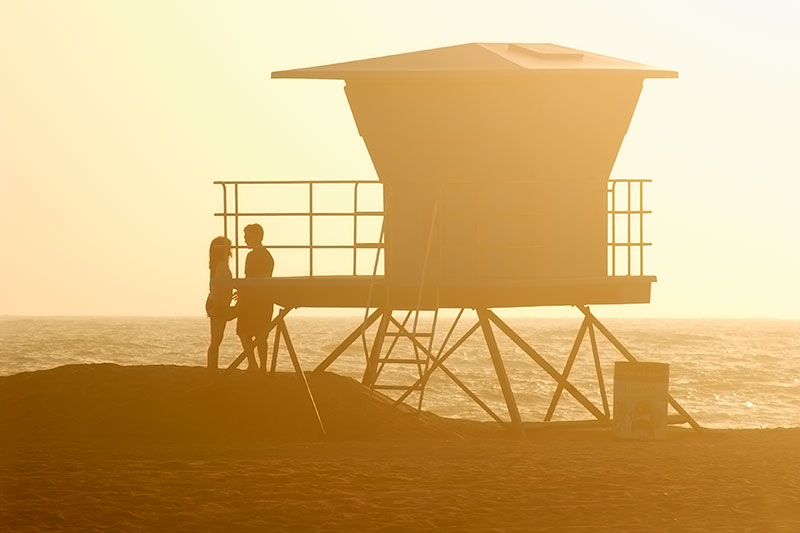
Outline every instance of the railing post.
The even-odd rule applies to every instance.
[[[306,243],[294,241],[290,243],[271,245],[268,241],[263,244],[270,249],[305,249],[308,253],[308,270],[301,275],[314,276],[315,252],[319,249],[342,249],[352,252],[352,267],[343,269],[339,274],[358,276],[359,249],[364,248],[375,249],[377,263],[383,249],[381,232],[376,243],[370,242],[370,236],[365,237],[365,241],[360,243],[358,227],[360,216],[386,217],[383,209],[360,211],[359,185],[366,184],[382,186],[380,182],[365,180],[329,180],[321,181],[299,180],[277,180],[275,181],[214,181],[222,187],[223,199],[223,209],[213,214],[223,218],[223,234],[232,241],[232,245],[236,250],[235,263],[236,279],[241,279],[239,247],[244,248],[240,232],[240,217],[246,224],[246,219],[253,217],[289,217],[293,219],[306,218],[308,225],[308,239]],[[239,207],[239,185],[263,185],[268,186],[285,184],[307,188],[308,201],[306,210],[301,209],[286,211],[279,210],[266,212],[250,211],[241,211]],[[313,195],[314,186],[321,183],[327,185],[334,184],[344,187],[352,187],[353,204],[351,210],[335,208],[319,212],[315,207]],[[353,225],[352,230],[345,230],[345,241],[328,244],[316,244],[314,234],[314,222],[321,217],[341,217],[336,220],[352,217]],[[233,219],[233,228],[229,227],[229,219]],[[230,185],[232,192],[227,191]],[[340,238],[340,231],[336,238]]]
[[[612,182],[611,193],[611,233],[612,237],[611,242],[612,264],[612,276],[616,276],[616,182]]]
[[[313,183],[309,181],[309,250],[309,276],[313,278]]]
[[[631,182],[627,180],[627,215],[626,213],[627,221],[627,244],[626,248],[627,252],[627,275],[630,276],[631,274],[631,227],[632,215],[631,192]]]
[[[358,234],[357,230],[358,212],[358,183],[354,183],[354,188],[353,216],[353,276],[357,276],[357,252]]]
[[[227,217],[228,219],[227,206],[227,187],[225,183],[222,183],[221,185],[223,189],[223,222],[224,226],[223,231],[223,235],[228,239],[228,222]]]
[[[640,237],[639,241],[640,245],[640,268],[639,275],[644,277],[644,271],[643,267],[644,263],[643,258],[644,250],[643,225],[644,217],[643,194],[643,190],[644,182],[640,180],[639,185],[639,211],[640,219],[639,223],[640,227]]]
[[[234,218],[235,222],[234,226],[235,234],[235,248],[236,252],[235,259],[235,265],[236,279],[240,278],[239,277],[239,220],[238,197],[238,183],[234,183]]]
[[[644,207],[643,193],[644,183],[653,181],[649,179],[610,179],[607,190],[610,197],[610,206],[609,210],[610,222],[610,235],[608,247],[611,258],[608,276],[615,276],[620,275],[635,276],[633,275],[644,276],[644,247],[653,243],[644,242],[644,215],[649,213]],[[618,248],[625,248],[626,258],[626,274],[617,273],[616,262],[616,252]],[[623,203],[626,207],[617,211],[617,186],[621,183],[625,183],[627,190],[627,198]],[[616,240],[616,222],[618,215],[625,215],[625,232],[627,236],[621,241]],[[634,215],[638,215],[639,230],[638,235],[638,241],[633,241],[633,234],[632,226]],[[633,261],[632,256],[634,248],[639,248],[639,270],[635,273],[633,269]],[[637,183],[639,188],[639,200],[638,207],[634,210],[633,196],[634,192],[633,183]]]

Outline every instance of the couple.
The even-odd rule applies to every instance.
[[[258,350],[262,370],[266,370],[267,354],[267,335],[273,312],[273,304],[269,296],[268,288],[248,286],[241,287],[234,296],[233,292],[232,275],[229,265],[231,254],[231,242],[228,238],[219,236],[212,240],[209,251],[210,291],[206,303],[206,311],[210,321],[211,339],[207,354],[209,370],[218,369],[219,348],[223,338],[227,321],[237,317],[237,332],[248,361],[248,370],[255,370],[258,366],[255,357],[254,349]],[[245,266],[245,278],[268,278],[272,276],[275,261],[262,243],[264,231],[260,224],[250,224],[244,228],[244,241],[251,250],[246,257]],[[231,306],[232,299],[237,301],[236,306]]]

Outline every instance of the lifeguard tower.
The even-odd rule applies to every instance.
[[[421,409],[426,384],[433,372],[443,372],[492,418],[521,431],[523,423],[495,336],[498,331],[507,336],[558,384],[543,421],[550,421],[564,390],[584,406],[598,424],[609,423],[610,415],[595,334],[599,330],[628,361],[635,358],[591,312],[589,305],[648,303],[654,276],[645,275],[644,202],[645,179],[610,180],[610,174],[646,78],[677,78],[676,72],[550,44],[475,43],[274,73],[271,77],[344,80],[346,97],[380,181],[221,181],[224,197],[223,217],[226,235],[233,231],[238,252],[241,219],[251,217],[299,217],[307,220],[308,238],[298,243],[267,245],[271,250],[300,249],[308,251],[307,275],[264,280],[282,310],[277,316],[272,369],[280,340],[292,347],[283,317],[298,307],[364,307],[364,321],[318,364],[315,371],[323,371],[361,337],[364,350],[363,384],[403,402],[416,394]],[[496,315],[495,308],[573,305],[584,317],[565,367],[559,371],[528,342]],[[508,411],[508,418],[497,414],[447,367],[447,358],[480,329]],[[307,189],[307,209],[296,211],[241,211],[239,201],[245,187],[295,186]],[[602,405],[595,405],[568,378],[586,333],[590,338]],[[315,275],[315,256],[328,249],[352,252],[352,271],[342,275]],[[351,243],[321,244],[314,232],[331,217],[350,217]],[[317,208],[322,187],[346,187],[351,198],[347,212]],[[391,365],[408,365],[416,374],[408,383],[384,383],[383,371]],[[440,308],[459,310],[443,340],[436,335]],[[359,207],[364,189],[382,187],[380,209]],[[465,310],[475,310],[478,321],[456,340],[453,333]],[[378,216],[383,222],[367,243],[362,239],[359,223]],[[673,422],[698,425],[672,396]],[[400,339],[412,345],[414,357],[392,356]],[[360,258],[365,251],[373,258],[371,271],[359,271]]]

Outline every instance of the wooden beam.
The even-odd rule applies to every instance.
[[[391,318],[391,310],[386,308],[381,308],[381,319],[374,339],[369,358],[367,362],[362,380],[362,384],[371,387],[375,384],[376,377],[377,377],[378,361],[380,357],[387,328]]]
[[[590,321],[589,328],[590,339],[597,378],[605,415],[608,420],[611,416],[604,380],[595,333],[593,324]]]
[[[467,386],[448,369],[444,364],[440,364],[441,370],[466,394],[493,419],[497,422],[504,425],[508,423],[498,415]]]
[[[417,387],[425,380],[429,379],[433,372],[439,368],[449,356],[453,353],[480,327],[480,323],[476,322],[456,343],[441,356],[432,357],[433,364],[431,365],[423,378],[418,379],[411,387]],[[412,389],[411,389],[399,397],[395,402],[396,405],[402,402],[412,393]]]
[[[424,369],[419,372],[422,382],[420,386],[420,392],[418,396],[418,404],[417,409],[418,413],[421,413],[423,405],[424,396],[427,384],[427,377],[431,361],[430,357],[427,357]],[[449,329],[437,352],[437,357],[440,356],[444,348],[449,340],[459,321],[463,313],[464,309],[462,308],[456,316]],[[431,330],[431,334],[428,345],[429,352],[432,353],[434,341],[435,329],[438,318],[439,311],[438,307],[434,313],[433,324]]]
[[[278,325],[279,331],[282,335],[296,373],[301,380],[314,413],[318,427],[322,437],[326,438],[326,432],[320,415],[314,398],[304,372],[303,371],[289,334],[285,321],[282,317]]]
[[[381,308],[377,309],[368,317],[335,348],[322,362],[318,364],[312,372],[323,372],[345,352],[359,336],[361,336],[375,321],[381,315]]]
[[[555,380],[559,383],[594,416],[599,420],[605,419],[604,414],[573,385],[567,380],[565,380],[555,368],[531,346],[527,343],[511,328],[506,324],[495,314],[490,310],[488,310],[488,318],[511,340],[518,346]]]
[[[488,316],[488,311],[484,308],[478,308],[476,310],[485,340],[490,353],[491,358],[510,416],[512,425],[522,438],[526,437],[522,424],[521,417],[514,396],[502,359]]]
[[[270,365],[270,372],[273,373],[276,371],[277,365],[277,361],[279,350],[281,336],[280,332],[280,328],[276,328],[274,341],[273,346],[273,351],[271,360]]]
[[[567,381],[570,373],[578,353],[586,332],[587,327],[591,323],[588,319],[584,318],[577,334],[563,371],[561,375]],[[561,382],[559,382],[553,396],[545,416],[544,421],[549,422],[552,418],[564,388]]]
[[[498,415],[467,386],[444,365],[444,361],[468,338],[479,328],[480,323],[476,321],[476,324],[455,343],[443,356],[439,357],[435,356],[423,345],[415,338],[411,339],[417,346],[433,363],[426,374],[418,379],[392,404],[396,406],[403,402],[413,391],[417,390],[424,381],[429,378],[432,372],[437,369],[440,369],[480,407],[491,417],[496,421],[502,424],[508,423]],[[402,331],[407,331],[394,319],[392,319],[396,326],[400,327]]]
[[[635,362],[639,362],[626,347],[590,312],[587,306],[578,305],[577,307],[586,317],[590,318],[595,326],[617,349],[628,361]],[[670,405],[674,408],[677,413],[686,419],[686,420],[694,429],[699,430],[703,429],[675,399],[671,394],[668,394],[668,400]]]

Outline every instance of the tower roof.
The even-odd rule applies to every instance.
[[[540,75],[558,73],[581,72],[635,74],[644,78],[677,78],[678,72],[547,43],[470,43],[465,44],[320,66],[272,72],[272,78],[338,79],[373,78],[435,78],[455,76],[508,75]]]

